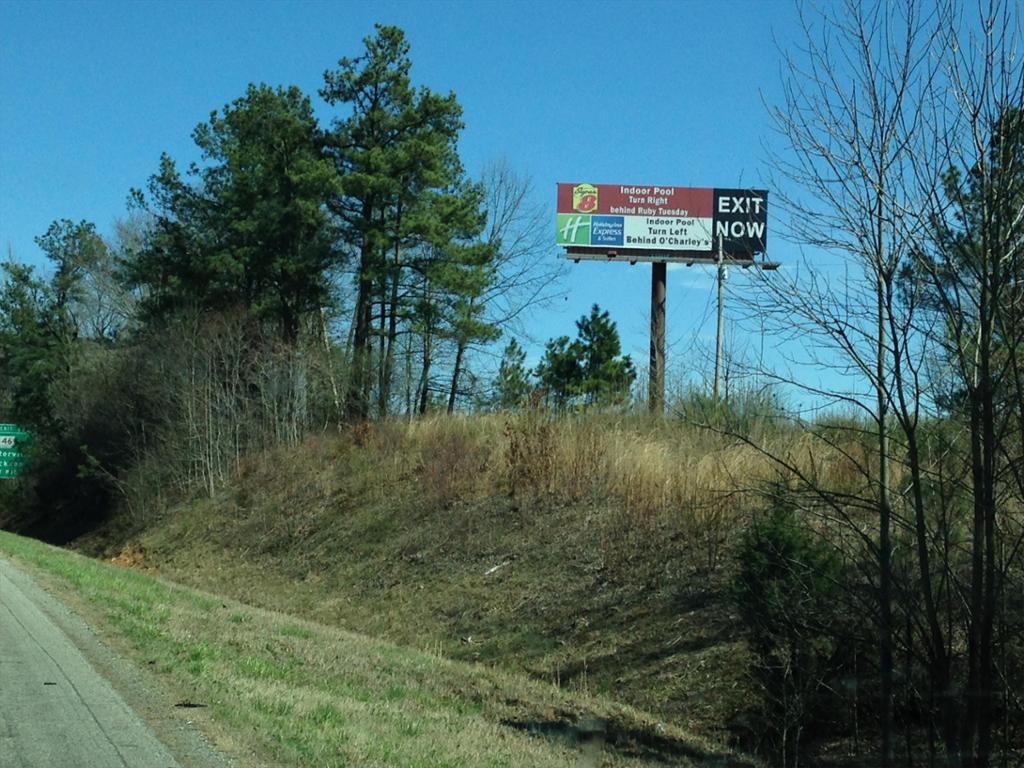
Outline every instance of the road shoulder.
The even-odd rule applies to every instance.
[[[232,744],[219,744],[216,750],[201,729],[204,719],[202,711],[178,707],[181,702],[154,673],[139,667],[127,660],[93,630],[83,617],[89,613],[74,595],[62,594],[58,597],[48,582],[50,577],[13,557],[4,556],[0,559],[10,566],[4,569],[5,576],[35,604],[43,614],[67,636],[86,660],[145,722],[174,755],[183,768],[228,768],[241,763],[223,754],[225,749],[230,752]]]

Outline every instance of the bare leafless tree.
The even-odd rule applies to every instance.
[[[893,518],[890,435],[893,355],[904,349],[898,336],[904,333],[893,312],[897,273],[924,223],[917,214],[919,189],[910,182],[918,135],[930,115],[919,98],[930,91],[939,66],[929,55],[939,36],[935,12],[913,0],[897,3],[848,1],[821,9],[800,8],[806,47],[798,54],[786,53],[783,102],[770,110],[782,144],[773,161],[785,183],[776,185],[775,197],[787,214],[788,235],[797,241],[846,258],[852,278],[838,286],[814,269],[809,276],[766,280],[763,309],[806,343],[814,339],[830,348],[856,384],[830,396],[861,410],[873,422],[877,448],[875,467],[865,467],[877,509],[877,541],[869,542],[877,560],[877,616],[880,677],[881,764],[893,764]]]
[[[926,693],[902,690],[902,699],[929,713],[929,727],[939,733],[949,766],[989,766],[993,755],[997,679],[1009,679],[994,657],[1006,638],[997,607],[1020,553],[1021,471],[1021,333],[1021,256],[1024,71],[1021,59],[1021,21],[1017,4],[993,0],[966,11],[956,2],[847,2],[801,9],[805,48],[785,55],[784,99],[770,109],[781,141],[773,155],[775,200],[782,204],[787,238],[813,248],[813,257],[798,268],[764,276],[749,319],[779,334],[788,349],[806,350],[802,364],[833,369],[816,384],[802,367],[799,375],[776,371],[777,377],[813,396],[821,409],[859,412],[870,426],[875,449],[864,454],[863,421],[854,419],[845,435],[804,423],[824,446],[845,456],[862,481],[844,488],[826,487],[786,455],[772,455],[819,515],[846,528],[874,556],[880,681],[880,764],[894,764],[894,654],[898,643],[905,659],[919,661],[929,685]],[[877,515],[876,533],[870,536],[862,524],[868,508]],[[904,550],[899,573],[893,571],[894,542]],[[968,536],[957,534],[967,508]]]
[[[514,170],[506,159],[498,159],[486,165],[481,175],[488,220],[481,239],[495,248],[494,277],[487,289],[477,300],[484,308],[483,321],[506,334],[524,334],[523,319],[528,312],[544,305],[563,294],[562,280],[567,266],[553,257],[554,249],[550,234],[550,217],[546,206],[538,201],[530,178]],[[454,360],[448,399],[448,413],[454,410],[468,344],[465,340],[456,338]]]
[[[967,643],[965,660],[957,651],[962,639],[938,616],[930,617],[928,655],[942,689],[943,733],[947,751],[959,765],[989,766],[993,756],[999,679],[1007,687],[1007,665],[997,668],[996,652],[1007,644],[1007,622],[999,607],[1023,545],[1020,514],[1024,506],[1024,428],[1024,381],[1019,374],[1024,357],[1024,317],[1021,284],[1024,273],[1024,33],[1019,4],[994,0],[965,13],[953,5],[943,18],[941,44],[943,67],[942,89],[932,97],[938,108],[929,138],[932,149],[916,158],[915,178],[928,205],[925,214],[931,230],[926,244],[915,250],[907,273],[913,281],[907,291],[920,304],[914,334],[938,347],[935,364],[942,380],[954,383],[942,405],[948,420],[960,426],[965,438],[950,446],[966,477],[937,500],[945,508],[969,508],[970,535],[964,545],[970,568],[950,573],[951,588],[961,606],[959,628]],[[911,486],[915,498],[918,557],[924,562],[931,533],[921,496],[934,482],[927,467],[911,461]],[[912,460],[920,454],[917,424],[900,417]],[[921,583],[929,581],[922,565]]]

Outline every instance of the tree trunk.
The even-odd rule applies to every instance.
[[[380,388],[380,404],[382,417],[387,415],[393,378],[395,347],[397,336],[399,294],[401,278],[401,251],[400,242],[395,242],[394,261],[392,267],[390,279],[390,309],[386,334],[386,348],[383,355],[382,373]]]
[[[453,372],[449,397],[448,401],[447,412],[449,415],[453,414],[458,390],[458,385],[466,344],[464,339],[459,339],[457,349]]]
[[[404,354],[405,416],[411,419],[413,415],[413,392],[412,387],[413,367],[412,363],[413,355],[413,339],[410,333],[406,338]]]
[[[332,394],[335,417],[339,413],[341,408],[340,395],[334,368],[334,363],[328,330],[326,312],[322,307],[320,313],[322,339],[326,356],[325,363]]]
[[[889,493],[888,391],[886,385],[887,334],[886,267],[884,259],[883,199],[880,195],[877,202],[877,248],[876,259],[877,281],[876,285],[877,315],[876,380],[879,463],[878,494],[879,528],[879,636],[881,690],[880,695],[881,763],[883,768],[891,768],[894,758],[893,731],[893,674],[891,510]]]
[[[429,398],[429,382],[430,370],[432,362],[432,333],[430,328],[425,330],[423,338],[423,354],[419,390],[419,396],[418,413],[423,416],[427,410]]]
[[[355,329],[353,335],[351,367],[348,392],[346,399],[346,417],[351,421],[365,420],[369,414],[369,365],[370,349],[369,344],[372,316],[373,282],[371,274],[372,260],[372,252],[368,243],[363,242],[360,249],[360,259],[355,317]],[[372,207],[365,206],[363,212],[364,222],[369,222],[372,217]]]
[[[995,402],[997,396],[992,367],[992,353],[994,343],[991,304],[987,306],[982,318],[980,361],[981,365],[982,423],[982,442],[983,456],[981,496],[982,506],[983,542],[975,542],[975,547],[983,547],[983,580],[979,662],[978,734],[975,764],[976,768],[988,768],[991,759],[992,743],[994,679],[993,656],[994,634],[994,619],[996,608],[996,545],[995,541],[996,507],[996,452],[997,448]],[[993,289],[999,280],[999,261],[993,257],[989,264],[991,275],[987,269],[985,280],[992,279]],[[995,298],[988,291],[982,291],[985,299]]]
[[[910,473],[910,489],[914,515],[913,530],[917,559],[917,571],[927,632],[922,628],[929,679],[929,712],[933,712],[938,690],[940,699],[942,736],[948,754],[956,753],[960,723],[958,702],[952,688],[951,658],[935,595],[924,490],[925,483],[918,430],[918,401],[907,399],[907,383],[904,377],[904,365],[907,359],[908,351],[906,343],[901,344],[901,334],[894,318],[891,289],[886,294],[887,314],[893,351],[893,390],[898,408],[897,416],[906,444],[906,465]],[[908,623],[907,634],[908,650],[913,640],[909,624],[911,605],[908,601],[906,606]],[[934,741],[929,733],[930,764],[934,764]],[[949,567],[948,556],[942,563],[943,567]]]
[[[380,296],[380,315],[378,329],[378,365],[377,372],[378,394],[378,417],[382,419],[387,416],[388,406],[387,404],[390,396],[386,379],[387,375],[385,369],[386,359],[386,324],[388,312],[387,307],[387,289],[388,281],[386,274],[381,277]]]

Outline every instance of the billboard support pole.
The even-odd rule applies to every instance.
[[[649,381],[649,408],[651,413],[658,416],[664,415],[665,358],[666,275],[667,269],[666,262],[652,262],[651,307]]]
[[[666,281],[667,263],[715,265],[717,272],[717,327],[712,401],[717,404],[721,399],[724,334],[724,290],[730,264],[745,269],[776,270],[781,264],[767,261],[768,189],[622,185],[560,182],[557,186],[556,244],[565,248],[565,257],[576,261],[625,261],[632,265],[644,260],[652,263],[651,315],[648,407],[651,413],[661,417],[665,410],[665,350]],[[724,236],[730,237],[729,262],[725,261]]]
[[[723,351],[723,327],[724,305],[724,286],[726,279],[726,269],[724,265],[723,236],[719,234],[718,239],[717,262],[717,321],[716,344],[715,365],[713,387],[713,401],[716,405],[719,401],[721,370]]]

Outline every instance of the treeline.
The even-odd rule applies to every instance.
[[[12,260],[0,266],[0,416],[38,434],[32,472],[25,482],[0,487],[0,522],[59,537],[75,536],[120,503],[140,514],[163,494],[221,487],[240,455],[345,423],[438,411],[517,407],[532,399],[560,408],[586,404],[628,404],[636,371],[622,352],[615,323],[597,307],[578,323],[579,339],[555,338],[536,370],[529,370],[514,334],[524,314],[557,295],[561,269],[553,256],[545,207],[536,203],[530,181],[504,161],[493,162],[471,181],[457,154],[463,112],[454,94],[439,94],[411,82],[410,47],[400,29],[378,25],[361,54],[325,72],[319,98],[338,113],[325,127],[315,118],[312,99],[298,88],[257,85],[198,125],[191,135],[200,158],[183,169],[165,153],[144,189],[131,189],[127,213],[107,239],[88,221],[57,220],[36,240],[50,267],[43,274]],[[494,344],[504,337],[507,351],[496,377]]]
[[[157,489],[205,488],[212,493],[241,454],[339,423],[440,410],[487,407],[495,401],[491,364],[478,353],[511,332],[525,311],[554,296],[559,269],[551,256],[545,210],[534,201],[530,182],[501,160],[488,166],[477,180],[469,179],[457,153],[463,113],[455,96],[413,86],[408,42],[398,28],[378,26],[357,58],[342,58],[325,76],[318,96],[338,113],[326,128],[315,118],[312,99],[296,87],[255,86],[197,126],[192,136],[201,158],[184,169],[166,154],[144,189],[131,189],[128,211],[110,238],[102,238],[93,223],[58,220],[36,240],[51,267],[43,276],[15,261],[4,263],[0,285],[0,413],[38,434],[33,474],[27,483],[4,485],[3,495],[28,490],[34,499],[5,503],[5,514],[70,536],[90,526],[116,495],[138,510]],[[605,314],[604,330],[618,355],[618,336]]]
[[[325,339],[336,324],[345,332],[346,376],[338,398],[344,418],[385,417],[396,408],[396,379],[411,389],[414,409],[424,413],[434,399],[447,399],[451,410],[460,396],[474,389],[466,384],[466,355],[475,345],[493,342],[523,308],[545,295],[552,270],[545,264],[540,210],[531,202],[529,184],[503,163],[490,167],[479,182],[467,179],[456,148],[463,116],[454,94],[440,95],[411,83],[408,45],[400,29],[380,26],[360,57],[340,59],[337,69],[326,71],[319,97],[342,113],[327,130],[319,127],[309,98],[296,88],[250,87],[246,94],[197,127],[192,136],[203,157],[183,175],[171,158],[164,156],[146,191],[133,190],[133,205],[146,223],[145,245],[126,261],[124,275],[140,299],[140,316],[148,324],[187,308],[214,311],[243,310],[274,328],[281,342],[292,344],[317,329]],[[442,359],[448,361],[446,376],[438,376]]]

